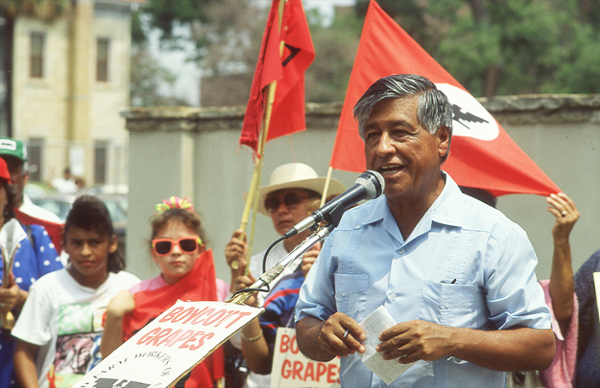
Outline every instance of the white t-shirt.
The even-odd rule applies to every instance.
[[[68,272],[66,268],[45,275],[31,286],[27,300],[12,332],[13,336],[26,342],[40,346],[36,358],[36,366],[40,387],[48,387],[47,374],[54,363],[57,387],[66,387],[78,381],[87,372],[101,360],[100,345],[103,315],[110,300],[120,291],[128,289],[140,281],[135,275],[122,271],[117,274],[111,273],[105,282],[97,289],[81,286]]]

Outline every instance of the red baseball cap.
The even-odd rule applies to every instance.
[[[10,175],[6,162],[3,158],[0,158],[0,178],[3,179],[7,180],[8,183],[11,183]]]

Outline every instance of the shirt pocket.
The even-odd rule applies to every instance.
[[[473,322],[473,316],[476,312],[474,306],[474,302],[478,287],[471,285],[442,283],[426,281],[421,296],[421,306],[419,314],[419,319],[437,323],[445,326],[466,327],[472,326]]]
[[[334,273],[335,289],[335,295],[337,311],[345,313],[352,316],[350,313],[350,308],[353,311],[361,311],[365,308],[366,304],[367,293],[369,285],[369,278],[367,274],[348,274]]]

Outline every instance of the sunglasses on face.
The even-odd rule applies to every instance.
[[[285,194],[280,202],[280,198],[276,196],[268,197],[265,200],[264,205],[266,209],[269,213],[275,212],[280,206],[282,202],[288,209],[293,208],[299,205],[301,201],[308,198],[308,196],[300,196],[295,193],[291,192]]]
[[[173,250],[175,245],[179,246],[180,250],[185,253],[194,253],[198,246],[202,244],[202,240],[198,237],[195,236],[191,237],[182,237],[176,240],[168,238],[160,238],[152,240],[152,248],[157,255],[162,256],[169,255]]]

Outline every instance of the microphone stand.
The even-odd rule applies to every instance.
[[[230,298],[226,303],[231,303],[241,305],[260,288],[261,288],[269,284],[282,273],[285,268],[297,258],[302,255],[318,242],[323,241],[337,225],[337,221],[335,224],[329,223],[308,237],[278,262],[277,264],[260,276],[258,280],[249,287],[246,291],[242,290]]]

